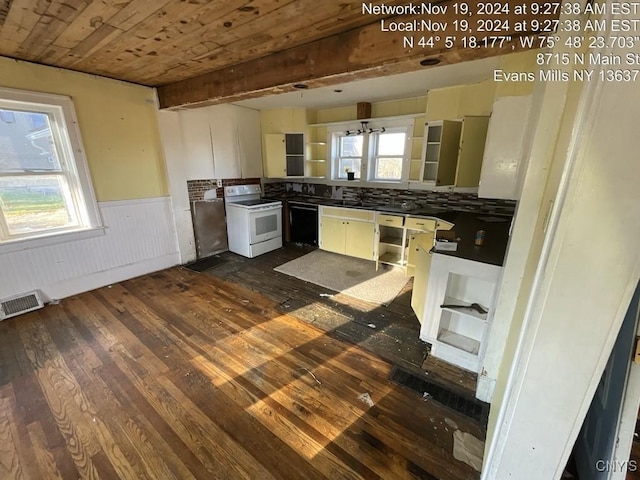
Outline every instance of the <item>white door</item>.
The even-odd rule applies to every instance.
[[[613,450],[617,434],[622,401],[626,385],[632,354],[635,344],[635,335],[638,318],[638,305],[640,290],[640,285],[636,290],[620,330],[609,360],[606,366],[577,440],[574,449],[576,464],[580,480],[607,479],[612,474],[621,469],[626,469],[626,465],[612,462]]]

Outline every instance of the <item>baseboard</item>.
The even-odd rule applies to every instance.
[[[496,384],[496,380],[487,376],[480,375],[477,381],[476,398],[482,401],[487,403],[491,403]]]
[[[99,288],[108,285],[164,269],[180,264],[180,257],[179,252],[175,252],[163,256],[145,260],[128,265],[118,267],[63,281],[57,282],[39,289],[45,302],[62,299],[74,295]]]

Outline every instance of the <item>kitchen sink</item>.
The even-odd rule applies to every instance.
[[[359,208],[372,209],[379,205],[377,203],[346,200],[330,200],[330,205],[340,206],[344,206],[355,207]]]

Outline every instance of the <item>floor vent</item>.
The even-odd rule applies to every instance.
[[[422,378],[398,367],[394,366],[390,376],[390,380],[400,385],[415,391],[421,395],[439,403],[460,413],[480,423],[486,428],[488,422],[489,404],[480,401],[474,398],[466,397],[448,390],[440,385]]]
[[[43,303],[37,291],[36,291],[4,299],[0,301],[0,320],[4,320],[30,311],[38,309],[43,307]]]
[[[227,262],[226,260],[218,256],[212,256],[184,265],[188,269],[199,272],[203,272],[210,269],[221,265]]]

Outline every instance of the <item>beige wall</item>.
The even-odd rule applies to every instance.
[[[308,126],[306,115],[306,110],[302,108],[281,108],[277,109],[265,110],[261,111],[261,124],[262,134],[285,133],[306,133]]]
[[[424,123],[427,121],[460,119],[465,116],[490,116],[497,97],[527,95],[532,94],[535,82],[495,82],[492,78],[480,83],[442,88],[425,91],[425,96],[382,102],[372,103],[372,118],[389,117],[405,115],[416,115],[415,119],[410,161],[409,180],[419,180],[422,163],[422,158]],[[337,122],[356,121],[356,104],[334,108],[314,110],[294,109],[279,109],[265,110],[261,112],[262,133],[304,132],[309,134],[308,141],[316,143],[309,148],[308,157],[316,162],[308,162],[307,174],[311,176],[324,176],[326,163],[318,163],[317,159],[328,160],[327,148],[316,144],[326,141],[326,127],[308,127],[309,124],[320,124]],[[500,68],[506,72],[520,72],[538,70],[535,61],[537,51],[528,51],[502,56]]]
[[[90,75],[8,59],[0,57],[0,86],[70,96],[73,100],[97,199],[101,201],[107,201],[164,196],[168,194],[164,162],[156,117],[155,97],[153,89]]]
[[[511,81],[507,82],[498,82],[490,79],[479,83],[431,90],[428,94],[426,109],[426,117],[428,121],[459,119],[466,115],[490,115],[496,98],[507,96],[516,96],[531,95],[536,82]],[[501,58],[500,68],[505,72],[516,72],[537,71],[536,58],[538,51],[535,50],[506,55]]]

